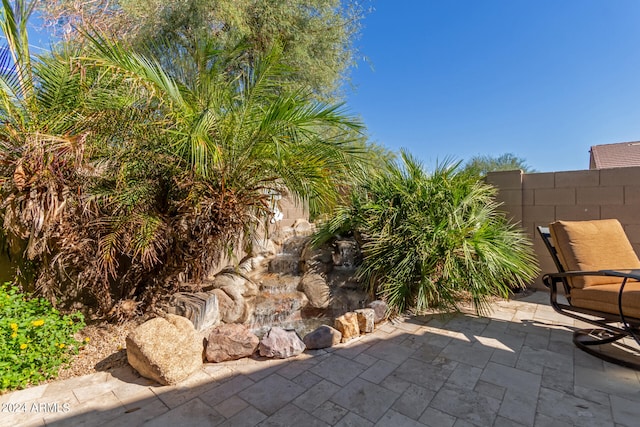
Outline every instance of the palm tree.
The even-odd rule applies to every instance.
[[[353,230],[363,237],[363,262],[360,268],[360,274],[372,293],[385,299],[394,310],[401,312],[407,309],[423,310],[429,308],[457,309],[461,300],[470,298],[479,313],[486,312],[490,295],[507,297],[513,288],[523,287],[537,275],[536,263],[530,242],[522,231],[507,222],[494,198],[495,190],[478,179],[458,169],[459,165],[447,163],[440,165],[430,175],[410,154],[402,153],[401,162],[390,162],[387,168],[365,178],[360,188],[353,192],[351,203],[338,210],[336,215],[323,226],[316,238],[319,243],[335,234]]]
[[[286,193],[308,204],[313,212],[330,208],[339,197],[338,189],[350,180],[350,170],[362,161],[361,153],[349,139],[362,126],[344,113],[341,105],[325,105],[313,100],[311,91],[293,90],[282,84],[288,72],[279,65],[279,49],[256,61],[242,63],[242,56],[231,58],[243,66],[227,67],[226,56],[215,50],[212,43],[202,43],[196,63],[173,64],[171,74],[156,60],[131,51],[101,36],[86,34],[92,41],[89,52],[62,51],[16,67],[31,71],[32,93],[24,91],[16,97],[3,85],[3,120],[8,124],[0,135],[4,183],[2,194],[4,216],[15,220],[4,230],[10,241],[27,242],[26,257],[35,263],[36,284],[60,296],[58,282],[93,292],[103,313],[114,305],[113,298],[136,298],[152,303],[159,292],[173,291],[181,281],[202,279],[220,255],[253,232],[270,214],[269,194]],[[34,168],[31,153],[37,153],[41,161]],[[13,11],[5,1],[6,22]],[[181,64],[189,72],[179,73]]]

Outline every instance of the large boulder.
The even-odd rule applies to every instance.
[[[305,345],[298,335],[295,330],[288,330],[278,327],[272,327],[259,343],[260,356],[275,358],[287,358],[295,356],[301,353],[305,350]]]
[[[355,337],[359,336],[360,332],[359,328],[358,317],[356,313],[352,312],[348,312],[343,315],[336,318],[334,322],[335,329],[341,332],[342,336],[342,343],[346,342]]]
[[[238,359],[251,356],[257,350],[259,343],[259,338],[254,334],[250,332],[246,326],[238,324],[229,324],[216,327],[210,333],[207,339],[205,354],[208,361],[213,362],[219,362]]]
[[[342,338],[341,332],[327,325],[322,325],[304,337],[303,341],[307,349],[321,349],[334,346],[340,343]]]
[[[151,379],[163,385],[175,384],[187,378],[202,366],[203,358],[203,341],[189,320],[181,316],[169,314],[164,317],[158,317],[150,320],[137,327],[127,336],[126,341],[127,358],[130,365],[144,377]]]
[[[331,298],[330,288],[325,278],[321,274],[309,273],[304,275],[299,284],[298,290],[305,293],[309,301],[309,307],[325,309],[329,306]]]

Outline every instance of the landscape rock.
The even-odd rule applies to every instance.
[[[374,322],[378,323],[385,319],[387,315],[388,307],[387,303],[381,300],[377,300],[368,304],[368,307],[373,309],[375,313]]]
[[[360,264],[362,260],[362,255],[360,251],[359,246],[355,239],[351,238],[335,239],[334,246],[333,262],[337,267],[349,268],[353,268]]]
[[[321,274],[311,273],[303,276],[298,287],[298,290],[305,293],[309,301],[309,306],[316,308],[321,308],[323,309],[328,307],[331,299],[331,295],[330,288],[325,278]]]
[[[197,292],[195,293],[177,293],[173,295],[168,310],[169,313],[179,315],[185,317],[191,321],[195,329],[201,331],[217,325],[220,321],[220,317],[218,299],[215,293]]]
[[[255,334],[251,333],[246,326],[239,324],[228,324],[216,327],[210,333],[207,339],[205,354],[208,361],[213,362],[219,362],[238,359],[251,356],[257,350],[260,340]]]
[[[187,378],[202,366],[203,358],[203,341],[196,332],[191,321],[181,316],[169,314],[164,317],[157,317],[146,322],[134,329],[126,338],[126,344],[127,358],[130,365],[144,377],[151,379],[163,385],[175,384]]]
[[[300,260],[299,256],[290,254],[283,253],[285,254],[279,254],[274,257],[269,261],[269,265],[268,270],[271,273],[290,275],[295,275],[299,274],[300,270]]]
[[[331,347],[341,342],[342,336],[340,331],[327,325],[322,325],[304,337],[303,341],[307,349],[319,349]]]
[[[301,257],[303,249],[306,247],[310,240],[310,237],[306,236],[295,236],[289,238],[285,240],[282,246],[282,253],[294,256],[299,259]]]
[[[337,330],[341,332],[342,336],[342,343],[346,342],[353,338],[359,336],[360,332],[359,328],[358,317],[356,313],[352,312],[348,312],[343,315],[336,318],[334,326]]]
[[[276,254],[277,252],[276,244],[270,239],[258,238],[252,239],[251,255],[258,256],[271,256]]]
[[[245,308],[244,304],[240,304],[229,296],[223,289],[215,289],[211,292],[217,296],[221,320],[226,323],[238,323],[245,313]]]
[[[297,219],[292,226],[294,230],[296,236],[309,236],[313,234],[315,230],[315,226],[305,219]]]
[[[258,286],[250,280],[235,272],[229,268],[218,274],[207,288],[214,288],[210,292],[216,295],[218,299],[219,310],[222,321],[226,323],[243,323],[249,319],[255,306],[255,299],[259,291]]]
[[[265,357],[278,358],[286,358],[293,357],[301,353],[305,350],[305,345],[298,335],[295,330],[288,330],[278,327],[272,327],[266,335],[261,340],[259,345],[260,355]]]
[[[359,329],[361,333],[373,333],[374,329],[375,310],[371,308],[367,308],[363,309],[354,310],[358,318]]]
[[[323,245],[315,249],[309,242],[304,248],[301,255],[302,267],[302,271],[306,273],[329,273],[333,268],[333,260],[332,262],[333,250],[329,245]]]

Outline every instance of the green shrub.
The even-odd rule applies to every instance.
[[[84,326],[83,314],[62,315],[47,301],[41,298],[28,298],[13,285],[6,283],[0,286],[0,391],[25,387],[56,376],[59,367],[68,360],[70,355],[77,353],[81,343],[74,339],[73,335]]]
[[[350,205],[342,207],[321,229],[315,241],[320,242],[337,233],[354,232],[361,242],[364,256],[359,272],[372,293],[387,300],[390,307],[398,312],[413,309],[421,310],[431,308],[457,309],[461,300],[470,299],[479,313],[488,311],[489,296],[508,297],[513,288],[522,288],[537,275],[538,269],[531,243],[523,231],[509,223],[498,209],[499,205],[494,199],[496,189],[480,181],[478,177],[460,170],[457,165],[446,164],[438,166],[432,174],[428,174],[421,165],[407,154],[403,152],[401,162],[391,162],[385,169],[364,178],[360,188],[353,190]]]

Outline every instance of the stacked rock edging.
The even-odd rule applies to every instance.
[[[344,343],[363,334],[373,333],[375,329],[375,325],[386,319],[387,305],[384,301],[376,300],[369,304],[368,308],[355,310],[354,312],[348,312],[336,318],[334,323],[334,327],[323,325],[305,336],[303,340],[308,349],[320,349],[334,346],[340,343]],[[380,316],[376,316],[376,308],[379,313],[385,313]]]

